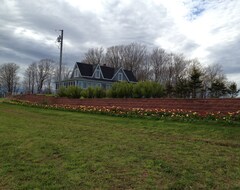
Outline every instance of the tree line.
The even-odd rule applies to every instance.
[[[95,48],[90,48],[85,54],[81,62],[92,64],[96,63],[101,65],[105,65],[116,68],[122,67],[125,69],[133,71],[138,81],[153,81],[159,83],[164,86],[166,97],[188,98],[216,98],[224,96],[236,97],[239,91],[235,82],[228,81],[226,76],[223,71],[221,66],[217,64],[211,65],[206,67],[202,66],[198,59],[188,59],[183,54],[179,54],[168,52],[162,48],[156,47],[150,50],[145,45],[137,43],[132,43],[127,45],[122,45],[112,46],[105,49],[103,47]]]
[[[105,65],[116,68],[122,67],[125,69],[133,71],[138,81],[153,81],[162,85],[163,86],[166,97],[189,98],[216,98],[225,96],[236,97],[239,91],[235,82],[228,81],[220,65],[215,64],[205,67],[196,59],[188,59],[182,54],[178,54],[170,52],[158,47],[150,49],[145,45],[137,43],[130,43],[132,44],[112,46],[105,49],[103,47],[91,48],[85,53],[81,62],[92,64],[96,64]],[[18,92],[31,93],[52,93],[54,87],[53,83],[59,80],[59,70],[56,63],[50,59],[44,59],[31,63],[24,71],[22,80],[20,80],[19,73],[19,66],[14,63],[7,63],[0,65],[0,93],[14,94]],[[61,79],[67,79],[70,77],[71,71],[67,66],[63,66]]]
[[[16,63],[7,63],[0,65],[0,94],[10,95],[20,93],[26,93],[30,94],[41,93],[52,93],[54,87],[53,83],[58,80],[58,69],[57,65],[53,60],[49,59],[43,59],[33,63],[28,66],[25,70],[23,74],[22,81],[19,76],[20,68]],[[62,79],[69,78],[70,74],[70,69],[63,65]]]

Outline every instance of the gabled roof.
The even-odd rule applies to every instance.
[[[103,74],[103,77],[108,79],[112,79],[115,73],[115,69],[110,67],[104,66],[100,66],[101,69]]]
[[[122,70],[125,74],[129,81],[133,82],[137,82],[136,78],[135,77],[132,72],[132,71],[127,70],[123,70],[122,68],[117,69],[110,67],[103,65],[105,66],[100,66],[101,71],[103,75],[103,79],[110,80],[112,80],[115,75],[116,75],[119,70]],[[94,72],[98,65],[89,64],[78,62],[76,64],[78,67],[82,77],[84,78],[87,77],[93,77]]]
[[[118,73],[122,72],[125,76],[128,82],[130,82],[122,67],[121,67],[116,70],[114,75],[113,78],[115,78]]]
[[[82,76],[90,76],[91,77],[93,73],[93,65],[91,64],[89,64],[77,62],[78,63],[76,63],[79,69]]]
[[[129,81],[136,82],[137,82],[137,81],[134,75],[133,76],[133,72],[128,70],[124,70],[125,73],[129,80]]]

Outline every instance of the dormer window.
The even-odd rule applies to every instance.
[[[78,69],[75,69],[74,73],[74,77],[78,77],[79,76],[79,72]]]
[[[98,78],[100,78],[100,70],[98,68],[95,73],[95,77]]]
[[[122,73],[118,73],[118,81],[122,81],[123,79],[123,74]]]

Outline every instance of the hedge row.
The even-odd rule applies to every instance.
[[[61,87],[58,92],[58,96],[62,97],[75,98],[102,98],[106,97],[113,98],[154,98],[164,97],[164,88],[158,83],[149,81],[145,81],[143,82],[139,82],[135,84],[124,82],[118,82],[113,84],[111,88],[112,89],[106,90],[104,89],[99,87],[95,87],[95,88],[91,87],[84,89],[81,88],[76,86],[71,86],[67,88],[65,87]]]
[[[68,87],[60,87],[60,88],[58,92],[58,96],[60,97],[77,98],[82,98],[80,97],[87,98],[101,98],[106,97],[106,91],[103,89],[99,87],[94,88],[92,87],[86,88],[88,89],[83,89],[79,87],[75,86],[72,86]]]

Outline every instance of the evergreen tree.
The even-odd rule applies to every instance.
[[[181,80],[180,78],[176,84],[175,90],[176,96],[176,97],[181,98],[188,98],[190,95],[190,88],[189,81],[186,79],[182,78]]]
[[[191,89],[192,94],[192,98],[196,98],[197,97],[197,93],[200,92],[201,92],[202,86],[202,82],[201,78],[202,74],[201,70],[195,65],[193,65],[193,66],[190,73],[190,80],[189,85]]]
[[[234,82],[233,82],[229,85],[228,89],[228,93],[231,97],[232,98],[237,97],[239,92],[240,92],[240,89],[237,89],[237,84]]]
[[[210,89],[209,87],[211,97],[214,98],[218,98],[227,94],[227,89],[225,84],[222,80],[216,79],[211,85]]]

